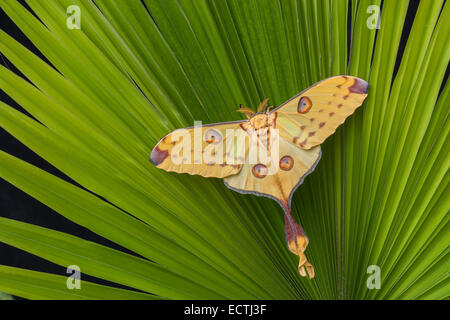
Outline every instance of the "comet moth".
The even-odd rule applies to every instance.
[[[268,107],[267,99],[260,103],[256,111],[241,106],[238,111],[246,114],[247,120],[218,123],[175,130],[161,139],[151,152],[150,161],[159,168],[168,171],[201,175],[205,177],[223,178],[226,187],[241,193],[268,197],[278,202],[283,209],[284,213],[286,242],[290,251],[299,256],[298,270],[301,276],[313,278],[315,274],[314,268],[308,260],[305,254],[309,241],[303,229],[294,219],[291,213],[291,201],[293,193],[301,184],[307,175],[313,171],[321,157],[321,144],[362,104],[368,93],[368,83],[356,77],[343,75],[325,79],[308,88],[276,108]]]

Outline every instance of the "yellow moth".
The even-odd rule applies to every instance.
[[[278,202],[284,210],[286,239],[289,250],[299,256],[298,270],[301,276],[315,277],[314,269],[304,253],[308,245],[309,241],[302,227],[296,223],[291,214],[291,200],[294,192],[308,174],[313,171],[321,157],[321,144],[363,103],[368,91],[368,83],[356,77],[343,75],[327,78],[313,85],[271,111],[266,99],[259,105],[256,112],[250,109],[241,107],[238,111],[246,113],[248,120],[219,123],[176,130],[161,139],[151,152],[150,161],[159,168],[168,171],[201,175],[205,177],[223,178],[227,187],[238,192],[268,197]]]

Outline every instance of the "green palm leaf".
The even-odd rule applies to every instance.
[[[0,151],[0,176],[67,218],[139,255],[131,255],[59,232],[0,217],[0,240],[63,266],[78,265],[87,274],[130,287],[122,290],[83,281],[81,291],[65,289],[65,277],[0,266],[0,291],[28,298],[107,299],[322,299],[448,299],[449,188],[448,121],[450,98],[445,73],[450,58],[450,4],[440,0],[420,2],[411,30],[404,29],[409,2],[388,0],[382,2],[380,30],[368,28],[368,6],[381,5],[381,1],[231,0],[156,0],[104,1],[78,0],[26,1],[36,17],[16,1],[0,0],[2,8],[48,60],[48,64],[4,32],[0,33],[0,52],[23,73],[29,82],[2,66],[0,70],[0,87],[38,121],[19,112],[4,103],[0,104],[0,126],[83,187],[79,188],[6,153]],[[318,272],[313,281],[298,277],[295,258],[285,247],[280,207],[271,200],[238,194],[226,189],[219,180],[163,172],[147,161],[154,144],[170,130],[191,125],[194,119],[205,123],[238,119],[234,111],[240,103],[253,107],[266,97],[276,106],[310,85],[326,77],[340,74],[350,74],[366,79],[370,85],[367,102],[324,144],[322,160],[295,195],[292,209],[310,237],[308,256]],[[68,5],[80,6],[81,29],[70,30],[66,25]],[[369,265],[380,266],[381,288],[370,291],[366,284]],[[398,52],[402,35],[408,39],[402,56]]]

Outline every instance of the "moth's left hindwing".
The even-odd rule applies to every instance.
[[[240,125],[245,121],[235,121],[207,125],[176,130],[165,136],[154,148],[150,157],[150,161],[159,168],[168,171],[211,177],[222,178],[239,173],[248,151],[248,142],[246,142],[246,134]]]

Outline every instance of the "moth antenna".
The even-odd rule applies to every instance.
[[[265,111],[266,115],[267,114],[271,111],[269,110],[274,107],[273,104],[272,106],[268,106],[266,110]]]
[[[261,112],[267,105],[269,99],[267,98],[261,102],[257,109],[257,112]]]

